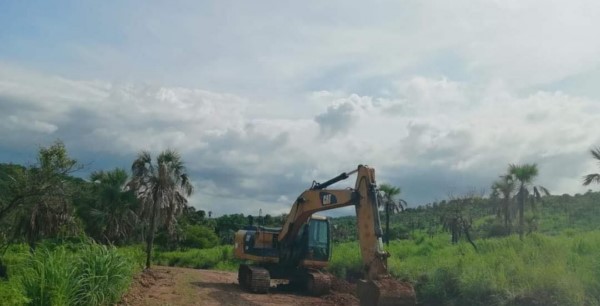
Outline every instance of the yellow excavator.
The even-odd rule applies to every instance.
[[[331,226],[328,219],[313,213],[354,205],[356,212],[359,243],[363,266],[363,278],[357,282],[357,292],[361,305],[416,305],[416,298],[414,290],[409,284],[398,282],[390,276],[387,267],[387,258],[391,255],[383,249],[381,224],[379,218],[377,188],[374,169],[360,164],[355,170],[343,173],[323,183],[313,182],[312,186],[298,197],[292,207],[282,228],[270,228],[259,226],[250,226],[235,233],[234,257],[253,263],[240,265],[238,272],[238,280],[241,287],[251,292],[260,293],[269,292],[271,278],[287,280],[293,285],[305,289],[310,295],[321,295],[330,291],[332,276],[325,271],[331,256]],[[347,178],[356,172],[357,176],[355,189],[326,189],[331,185]]]

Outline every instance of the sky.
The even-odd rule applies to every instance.
[[[487,192],[491,183],[507,170],[508,164],[538,163],[538,182],[555,194],[586,192],[581,176],[599,170],[588,151],[600,144],[600,18],[600,1],[457,0],[453,1],[349,1],[0,1],[0,162],[33,164],[38,148],[62,139],[72,157],[86,165],[82,178],[94,170],[129,169],[138,152],[146,149],[155,155],[168,148],[180,151],[196,190],[189,204],[213,213],[276,214],[287,212],[295,198],[315,180],[321,182],[363,164],[375,167],[378,183],[388,183],[402,188],[401,196],[412,207],[477,190]],[[334,186],[343,188],[355,185],[352,178]],[[348,207],[329,215],[353,214]]]

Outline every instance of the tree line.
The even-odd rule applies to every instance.
[[[241,214],[225,215],[218,218],[211,218],[212,212],[197,210],[188,204],[188,198],[194,191],[181,156],[174,150],[163,151],[153,159],[149,152],[142,152],[133,160],[130,173],[124,169],[102,170],[91,173],[87,179],[76,177],[77,172],[84,170],[84,165],[70,156],[64,144],[59,140],[49,146],[40,148],[34,163],[27,166],[12,164],[0,164],[0,243],[5,250],[11,243],[27,243],[33,252],[41,240],[74,240],[91,238],[100,243],[119,245],[146,243],[146,266],[150,267],[155,241],[161,248],[207,248],[223,243],[232,243],[233,232],[253,223],[268,226],[278,225],[281,219],[269,215],[254,217]]]
[[[142,152],[133,160],[130,173],[123,169],[92,172],[87,180],[73,175],[84,169],[83,165],[69,155],[63,143],[58,141],[49,146],[40,148],[34,163],[30,165],[0,164],[0,241],[4,247],[13,242],[26,242],[33,251],[38,242],[45,239],[72,239],[76,237],[89,237],[101,243],[121,245],[145,242],[148,267],[151,262],[151,255],[155,243],[164,248],[190,247],[201,248],[214,246],[220,243],[233,243],[233,232],[250,225],[281,226],[286,216],[230,214],[212,218],[212,213],[196,209],[188,204],[188,198],[194,191],[180,154],[171,150],[162,151],[154,160],[149,152]],[[509,165],[505,173],[492,183],[489,197],[473,194],[462,196],[452,196],[447,200],[411,208],[399,196],[402,189],[388,184],[380,185],[379,207],[385,222],[385,240],[407,238],[412,230],[422,230],[432,234],[441,231],[449,232],[454,243],[463,237],[472,242],[472,237],[508,235],[516,231],[522,236],[538,229],[541,212],[536,204],[551,193],[545,188],[534,183],[539,171],[536,164]],[[356,238],[355,217],[342,217],[333,220],[333,237],[339,242]],[[556,208],[572,222],[578,212],[576,204],[568,208]],[[583,179],[583,184],[600,183],[600,174],[588,174]],[[472,235],[473,220],[487,218]],[[591,150],[592,157],[600,163],[600,148]],[[562,200],[570,199],[563,194]],[[487,233],[480,233],[483,227]]]
[[[535,183],[540,171],[536,163],[529,164],[509,164],[505,173],[501,174],[491,185],[489,193],[484,191],[478,192],[471,191],[463,195],[449,195],[447,200],[438,201],[415,207],[407,207],[407,202],[399,198],[400,188],[385,184],[380,186],[381,196],[379,201],[382,206],[382,216],[385,220],[384,239],[409,239],[412,232],[419,231],[432,235],[441,232],[449,232],[451,243],[456,243],[463,237],[475,246],[473,241],[477,238],[507,236],[517,232],[522,239],[524,235],[540,230],[552,234],[568,228],[586,230],[600,229],[599,193],[590,190],[585,194],[577,194],[573,196],[567,194],[552,196],[547,188]],[[355,240],[356,235],[355,217],[341,217],[333,220],[333,237],[335,241]],[[587,186],[593,183],[600,183],[600,174],[592,173],[582,177],[582,185]],[[593,159],[600,163],[600,147],[590,150]]]

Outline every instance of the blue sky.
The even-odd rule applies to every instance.
[[[555,193],[586,192],[580,183],[582,175],[598,170],[587,151],[600,143],[598,113],[600,109],[600,41],[598,37],[600,5],[595,1],[458,1],[376,1],[367,5],[358,1],[310,1],[290,4],[279,1],[251,2],[213,1],[100,1],[5,1],[0,4],[0,162],[32,162],[37,148],[62,138],[74,157],[91,166],[87,171],[128,166],[141,149],[157,152],[169,147],[182,152],[198,191],[191,199],[192,205],[217,213],[257,213],[260,208],[273,214],[287,211],[293,198],[314,180],[326,180],[361,163],[375,166],[380,181],[400,186],[411,206],[487,187],[512,163],[538,162],[540,169],[539,182]]]

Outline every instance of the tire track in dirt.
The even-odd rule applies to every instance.
[[[306,306],[359,305],[356,297],[349,293],[334,292],[322,297],[313,297],[284,291],[273,287],[268,294],[253,294],[240,290],[237,280],[237,273],[220,271],[155,266],[155,267],[136,276],[128,293],[124,296],[120,305],[126,306],[199,305],[213,306],[230,305],[255,306],[259,305],[278,306],[289,305]]]

